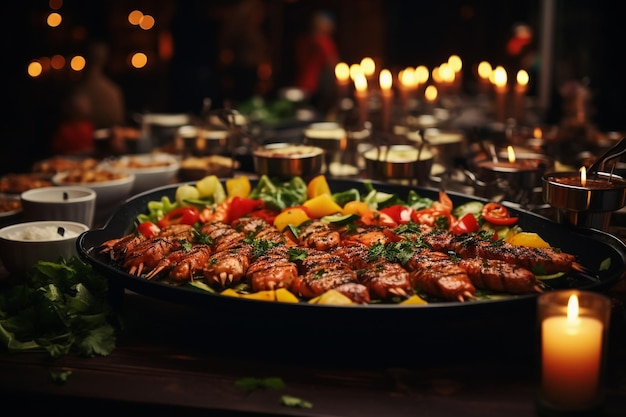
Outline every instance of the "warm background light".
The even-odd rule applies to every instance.
[[[139,25],[142,19],[143,15],[144,14],[140,11],[138,10],[134,10],[129,13],[128,18],[129,23],[133,25]]]
[[[86,62],[85,58],[79,55],[74,57],[70,60],[70,67],[75,71],[81,71],[85,68]]]
[[[367,90],[367,86],[368,86],[367,80],[365,76],[365,74],[361,73],[355,75],[354,81],[355,89],[359,92],[363,92]]]
[[[43,71],[43,67],[40,62],[34,61],[30,63],[29,64],[27,70],[29,76],[33,77],[37,77],[41,75]]]
[[[430,85],[426,87],[425,92],[425,97],[427,101],[431,103],[435,101],[436,100],[438,95],[438,91],[437,87],[433,85]]]
[[[363,69],[362,69],[360,64],[352,64],[350,67],[349,71],[350,77],[353,81],[356,81],[357,76],[362,75],[364,75]]]
[[[130,61],[131,61],[131,65],[136,68],[142,68],[146,66],[148,59],[145,53],[136,53],[134,54],[133,54]]]
[[[491,78],[492,83],[498,87],[503,87],[507,85],[508,80],[506,71],[503,66],[498,66],[493,70]]]
[[[59,13],[53,12],[48,15],[47,20],[47,24],[51,27],[59,27],[62,21],[62,17]]]
[[[144,16],[140,19],[139,26],[142,29],[147,30],[151,29],[154,25],[155,21],[153,17],[149,15],[142,15]]]

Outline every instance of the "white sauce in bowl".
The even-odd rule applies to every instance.
[[[40,241],[59,240],[79,236],[76,232],[61,227],[49,226],[42,227],[30,226],[22,230],[16,231],[7,235],[9,239],[17,240]],[[59,234],[59,229],[63,230],[63,235]]]

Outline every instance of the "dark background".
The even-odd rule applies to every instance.
[[[4,85],[5,113],[1,137],[3,147],[0,169],[2,173],[28,170],[32,162],[47,156],[50,135],[59,120],[59,99],[75,79],[67,70],[38,79],[30,79],[25,72],[28,62],[39,57],[60,54],[68,56],[83,52],[92,40],[105,40],[110,46],[112,55],[106,72],[124,91],[128,122],[133,123],[133,115],[148,112],[200,112],[202,97],[211,96],[215,106],[234,102],[254,93],[251,78],[237,75],[233,69],[220,67],[218,37],[235,5],[241,0],[225,1],[175,0],[153,1],[97,0],[89,1],[65,0],[60,10],[65,18],[61,28],[51,29],[44,24],[51,7],[47,1],[12,2],[5,4],[1,38],[3,55],[1,76]],[[335,36],[341,59],[349,64],[358,62],[365,56],[372,56],[380,66],[396,70],[409,66],[425,65],[432,69],[453,54],[460,55],[464,63],[464,92],[474,93],[473,67],[482,60],[513,69],[517,62],[505,52],[515,24],[522,22],[533,28],[535,36],[534,48],[538,50],[541,39],[541,14],[545,0],[520,1],[452,0],[429,1],[393,0],[260,0],[263,10],[260,29],[268,44],[272,65],[272,76],[261,92],[271,98],[281,88],[292,84],[294,75],[293,42],[306,29],[309,17],[316,10],[328,10],[334,15],[337,25]],[[553,28],[554,41],[551,102],[545,117],[548,123],[558,122],[560,115],[558,87],[569,79],[586,84],[592,93],[592,120],[603,131],[626,130],[625,78],[621,66],[624,36],[614,3],[607,0],[554,0],[556,12]],[[132,8],[154,16],[157,24],[151,31],[143,31],[129,24],[125,18]],[[130,52],[142,50],[152,56],[148,66],[139,70],[130,69],[127,62]],[[530,95],[537,94],[536,86],[531,82]]]

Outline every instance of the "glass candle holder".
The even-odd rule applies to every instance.
[[[538,297],[537,306],[537,316],[540,333],[541,371],[541,383],[537,401],[537,413],[542,416],[596,416],[602,413],[605,397],[605,375],[611,308],[610,298],[598,293],[576,290],[564,290],[545,293]]]

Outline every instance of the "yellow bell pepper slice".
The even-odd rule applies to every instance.
[[[307,196],[309,199],[325,194],[331,194],[330,187],[325,176],[323,175],[319,175],[310,180],[307,186]]]
[[[225,296],[240,297],[241,295],[233,289],[231,288],[229,288],[224,290],[219,294]]]
[[[411,296],[405,300],[404,300],[399,304],[406,305],[420,305],[427,304],[427,301],[417,295],[413,295]]]
[[[275,293],[276,301],[283,302],[298,303],[299,299],[292,293],[287,289],[285,288],[280,288],[275,290]]]
[[[292,207],[284,210],[275,217],[273,224],[278,230],[282,231],[289,225],[299,226],[299,225],[308,220],[310,220],[310,218],[306,211],[302,208],[298,207]]]
[[[327,291],[321,295],[308,301],[312,304],[335,305],[349,305],[356,304],[349,298],[343,294],[333,289]]]
[[[551,246],[547,242],[536,233],[534,232],[521,232],[517,233],[508,235],[508,242],[513,245],[518,246],[523,246],[535,248],[548,248]]]
[[[324,216],[342,212],[342,207],[337,204],[332,198],[331,194],[322,194],[308,200],[302,204],[308,209],[309,213],[312,218],[320,218]]]
[[[343,206],[342,213],[343,215],[356,214],[362,217],[363,215],[368,214],[371,210],[368,204],[364,202],[358,201],[350,201]]]
[[[243,294],[239,296],[242,298],[253,299],[267,301],[274,301],[275,299],[275,291],[273,290],[264,290],[256,292],[249,294]]]
[[[233,197],[238,196],[246,199],[251,191],[251,184],[249,178],[245,176],[236,177],[227,179],[225,183],[226,187],[227,197]]]

